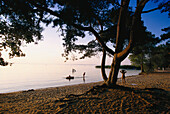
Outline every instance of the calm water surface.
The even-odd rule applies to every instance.
[[[102,77],[100,73],[100,69],[96,69],[95,66],[96,65],[63,65],[65,64],[59,65],[52,64],[50,65],[30,64],[15,64],[12,66],[2,67],[1,65],[0,70],[0,93],[4,93],[18,91],[33,89],[45,88],[50,87],[55,87],[60,86],[77,84],[95,82],[102,81]],[[129,76],[138,74],[141,71],[137,70],[127,70],[127,71],[126,75]],[[69,75],[72,75],[75,77],[74,80],[66,80],[65,77]],[[83,72],[86,72],[85,82],[82,77]],[[73,68],[77,70],[76,71],[73,75],[71,71],[72,71]],[[109,69],[106,69],[106,73],[108,74],[109,73]],[[119,78],[121,75],[122,74],[119,74]]]

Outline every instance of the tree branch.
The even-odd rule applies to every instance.
[[[91,26],[89,27],[84,27],[80,25],[74,24],[72,24],[72,26],[78,29],[86,31],[92,32],[96,38],[96,39],[103,48],[112,55],[114,55],[115,52],[113,50],[106,46],[106,45],[103,41],[101,37],[99,35]]]
[[[27,2],[33,5],[43,11],[45,11],[51,14],[52,15],[59,17],[61,17],[58,13],[53,11],[54,10],[48,9],[50,8],[43,7],[40,5],[36,3],[32,0],[26,0]]]
[[[122,51],[118,53],[118,56],[117,56],[120,60],[124,60],[126,58],[133,47],[134,35],[136,30],[136,26],[141,16],[142,11],[144,7],[149,0],[141,0],[139,3],[133,16],[132,23],[132,27],[130,33],[130,38],[128,46]]]
[[[84,27],[80,25],[72,23],[69,24],[76,28],[81,30],[88,31],[93,33],[97,40],[103,48],[107,51],[112,55],[114,55],[114,51],[106,46],[102,39],[99,35],[91,26],[89,27]],[[43,7],[30,0],[25,0],[28,2],[32,4],[36,7],[51,14],[52,15],[56,16],[62,19],[60,15],[61,14],[59,14],[56,12],[55,12],[52,10],[45,7]]]
[[[137,0],[137,7],[139,3],[139,0]]]
[[[72,26],[78,29],[86,31],[90,31],[91,29],[91,27],[84,27],[80,25],[76,24],[71,24]]]
[[[140,7],[145,5],[149,0],[139,0],[141,1],[137,1],[139,2],[137,7]]]
[[[102,25],[100,20],[98,18],[97,20],[101,28],[102,29],[99,31],[103,31],[103,25]]]
[[[127,13],[130,0],[121,0],[121,5],[124,6],[120,8],[118,21],[117,26],[116,41],[116,45],[115,52],[118,53],[122,51],[123,47],[122,43],[126,36],[125,37],[126,32],[125,34],[126,29],[125,24],[127,17],[126,19],[127,16],[126,15]]]
[[[103,41],[102,39],[96,31],[91,27],[90,29],[92,30],[88,30],[93,33],[96,38],[96,39],[103,48],[112,55],[114,55],[115,52],[113,50],[106,46],[106,45]]]
[[[169,4],[170,2],[170,1],[169,1],[165,3],[156,8],[151,9],[146,11],[141,12],[143,13],[147,13],[160,9],[165,6]]]

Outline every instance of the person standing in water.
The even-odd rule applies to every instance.
[[[85,83],[85,71],[83,74],[83,80]]]
[[[120,71],[122,74],[122,82],[124,85],[126,81],[125,80],[125,76],[126,70],[122,70]]]

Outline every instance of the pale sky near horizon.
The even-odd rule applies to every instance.
[[[100,53],[98,56],[81,60],[73,61],[68,61],[65,63],[64,61],[65,59],[60,55],[63,53],[63,49],[62,42],[63,44],[62,38],[59,33],[58,33],[56,28],[52,28],[50,25],[48,28],[47,26],[43,32],[44,40],[39,42],[38,45],[30,44],[27,45],[21,48],[26,55],[26,57],[14,58],[9,60],[8,57],[8,55],[3,55],[3,57],[5,57],[7,61],[15,63],[36,64],[95,64],[99,66],[101,58]],[[144,25],[148,27],[146,28],[158,37],[163,33],[161,30],[163,28],[170,26],[170,21],[167,13],[160,13],[160,10],[159,10],[146,14],[142,14],[142,20],[144,20]],[[148,3],[145,9],[146,10],[151,8],[149,7],[154,7],[154,4],[152,4]],[[130,62],[128,59],[124,59],[126,60],[121,63],[123,64],[130,64]],[[106,63],[106,64],[110,64],[111,62],[111,58],[107,58]],[[79,42],[84,42],[84,40],[82,40]],[[130,4],[134,4],[136,3],[132,3]]]

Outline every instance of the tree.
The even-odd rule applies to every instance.
[[[152,65],[150,61],[153,49],[157,46],[156,45],[162,41],[162,39],[156,38],[154,37],[156,36],[151,34],[153,33],[145,31],[145,36],[141,36],[144,38],[141,38],[146,40],[139,40],[135,42],[135,44],[134,48],[133,48],[130,56],[129,57],[130,60],[133,66],[134,65],[139,67],[140,65],[141,69],[141,73],[139,74],[145,73],[143,72],[153,71],[153,69]]]
[[[161,38],[161,42],[157,44],[157,46],[151,49],[151,51],[149,55],[149,60],[148,65],[152,66],[154,70],[155,69],[158,69],[159,66],[162,70],[163,67],[164,69],[168,67],[169,67],[170,62],[169,60],[170,56],[169,52],[170,48],[170,27],[168,27],[161,30],[166,32],[160,36]]]
[[[147,11],[143,11],[143,9],[149,0],[137,0],[137,4],[135,12],[132,12],[129,6],[130,0],[121,0],[119,5],[119,0],[33,0],[0,0],[1,8],[1,15],[3,15],[4,28],[7,27],[7,30],[13,29],[16,30],[16,28],[20,29],[24,28],[27,32],[25,33],[21,30],[20,34],[18,35],[14,32],[11,34],[16,36],[12,43],[6,43],[7,39],[11,40],[14,36],[6,38],[2,44],[11,48],[13,53],[9,55],[14,56],[20,56],[21,52],[18,47],[21,45],[20,40],[24,40],[29,43],[34,41],[33,36],[37,37],[39,41],[41,39],[41,35],[42,27],[40,26],[40,22],[47,24],[53,23],[53,27],[59,27],[62,32],[63,39],[65,42],[63,45],[65,48],[63,56],[68,59],[70,52],[78,51],[84,55],[80,58],[90,57],[96,54],[101,51],[103,52],[103,57],[101,65],[101,69],[104,82],[107,86],[112,86],[116,85],[118,73],[121,61],[122,61],[126,58],[133,47],[135,41],[141,33],[141,27],[137,25],[141,25],[141,14],[150,12],[155,10],[164,8],[164,11],[170,11],[165,9],[166,7],[167,9],[170,2],[163,2],[156,8]],[[81,37],[84,38],[87,32],[88,33],[96,38],[92,40],[86,45],[78,45],[74,42]],[[106,76],[105,69],[105,63],[106,53],[113,57],[110,73],[108,77]],[[106,44],[110,41],[113,45],[114,49]],[[9,31],[5,31],[6,34],[10,34]],[[28,34],[29,37],[25,36]],[[10,47],[15,47],[14,49]]]
[[[169,59],[170,61],[170,52],[169,54],[170,45],[168,41],[165,46],[165,44],[162,44],[160,45],[154,49],[152,59],[152,63],[155,69],[159,69],[157,68],[160,67],[160,69],[167,69],[165,68],[169,67],[170,63]]]
[[[168,51],[169,47],[169,38],[170,36],[169,31],[170,27],[168,27],[161,30],[167,32],[163,34],[162,33],[161,38],[154,38],[156,37],[149,32],[145,32],[147,33],[146,38],[145,40],[141,40],[136,42],[135,43],[136,46],[132,49],[132,52],[128,59],[130,59],[132,64],[136,66],[141,66],[141,75],[144,72],[151,72],[159,67],[164,68],[168,67],[169,63],[168,59],[169,57]],[[160,44],[163,43],[165,43],[164,44]],[[166,43],[166,46],[165,44]]]
[[[27,3],[23,0],[0,0],[0,51],[6,50],[10,50],[9,52],[9,56],[10,58],[15,57],[25,56],[25,55],[20,48],[25,41],[26,45],[27,43],[36,42],[36,41],[41,39],[42,37],[41,33],[43,29],[42,28],[40,25],[40,22],[42,14],[40,10],[32,8],[34,7]],[[6,66],[7,65],[7,61],[6,63],[3,58],[2,58],[0,62],[0,65]]]

